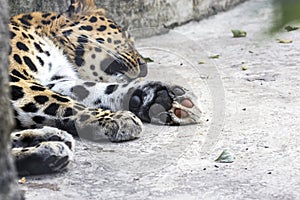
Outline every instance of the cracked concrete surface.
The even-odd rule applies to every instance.
[[[27,177],[26,183],[21,185],[27,199],[33,200],[54,199],[62,200],[73,199],[181,199],[300,199],[300,193],[300,116],[300,66],[299,62],[300,50],[299,31],[283,32],[271,36],[264,33],[271,24],[274,11],[270,0],[251,0],[231,10],[198,22],[193,22],[170,31],[170,33],[136,41],[137,45],[144,56],[153,58],[154,62],[149,64],[150,79],[161,79],[174,84],[184,85],[195,93],[197,101],[203,112],[202,124],[194,126],[172,127],[145,125],[145,131],[140,139],[130,142],[118,144],[77,141],[76,156],[75,161],[65,173],[42,176]],[[225,148],[235,155],[234,163],[218,163],[214,161]],[[244,38],[232,38],[231,29],[243,29],[249,34]],[[275,38],[294,40],[291,44],[279,44]],[[208,56],[220,55],[218,59],[209,59]],[[243,66],[247,66],[247,70],[242,70]],[[205,64],[198,64],[201,60]]]

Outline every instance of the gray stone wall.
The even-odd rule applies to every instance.
[[[0,200],[17,200],[22,199],[17,186],[15,170],[13,165],[13,161],[11,156],[10,133],[13,127],[13,123],[12,112],[10,108],[9,96],[8,79],[8,58],[9,46],[8,41],[9,35],[7,26],[8,20],[7,4],[6,0],[0,0],[0,38],[0,101]]]
[[[145,37],[166,32],[170,28],[186,23],[192,20],[199,20],[216,13],[228,9],[245,0],[104,0],[96,0],[97,5],[106,9],[109,16],[121,25],[131,31],[134,36],[139,37]],[[48,1],[40,0],[11,0],[9,1],[11,8],[11,15],[19,13],[35,11],[51,11],[62,12],[66,10],[69,4],[69,0],[52,0]]]

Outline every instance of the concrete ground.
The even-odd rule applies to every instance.
[[[163,80],[170,83],[183,85],[195,93],[197,102],[203,111],[202,124],[193,126],[171,127],[145,125],[143,136],[138,140],[120,144],[86,142],[77,140],[76,159],[66,173],[43,176],[27,177],[27,181],[20,186],[29,200],[106,199],[160,199],[164,200],[177,199],[300,199],[300,92],[300,52],[300,44],[299,31],[287,32],[283,31],[273,36],[265,34],[275,14],[270,0],[251,0],[231,10],[209,18],[200,22],[193,22],[172,30],[167,34],[136,41],[137,45],[144,56],[153,58],[154,62],[149,64],[150,78]],[[219,163],[214,161],[226,148],[235,158],[232,163]],[[232,38],[231,29],[241,29],[247,31],[247,38]],[[278,43],[277,38],[293,40],[288,44]],[[136,31],[148,31],[145,29]],[[210,56],[219,57],[214,59]]]

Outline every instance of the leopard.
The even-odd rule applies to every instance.
[[[13,109],[16,128],[11,134],[11,145],[17,171],[19,175],[32,175],[62,172],[67,169],[74,157],[76,137],[98,142],[106,139],[112,142],[123,142],[139,138],[143,130],[143,123],[151,123],[159,125],[185,125],[199,123],[201,112],[192,99],[190,91],[181,86],[168,84],[161,81],[154,81],[144,80],[149,70],[146,60],[139,52],[135,46],[133,37],[123,28],[107,15],[103,8],[98,8],[94,0],[71,0],[68,8],[64,13],[38,11],[20,14],[11,17],[9,22],[10,38],[9,65],[9,85],[11,93],[10,101]]]

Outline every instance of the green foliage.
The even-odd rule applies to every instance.
[[[282,28],[284,26],[292,22],[300,22],[300,0],[273,0],[278,8],[278,17],[273,26],[271,29],[271,32],[275,32]]]

